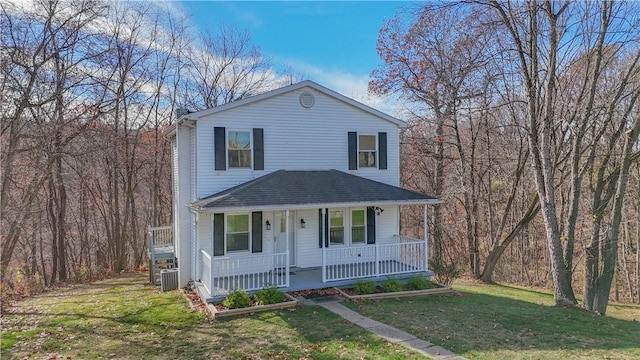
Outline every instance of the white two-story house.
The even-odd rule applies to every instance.
[[[206,110],[182,115],[165,133],[172,143],[173,157],[174,213],[173,234],[181,287],[191,280],[201,283],[205,297],[214,298],[239,287],[249,291],[271,286],[293,289],[331,286],[361,278],[379,278],[428,272],[426,225],[423,239],[412,239],[399,234],[399,217],[402,205],[423,205],[426,224],[427,205],[439,203],[434,197],[399,188],[399,129],[407,125],[401,121],[310,81],[303,82]]]

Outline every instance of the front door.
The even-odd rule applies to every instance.
[[[276,253],[282,253],[286,252],[287,248],[286,211],[275,211],[275,249]],[[288,232],[289,236],[288,240],[289,248],[289,265],[294,267],[296,254],[295,249],[295,211],[289,211],[289,230]]]

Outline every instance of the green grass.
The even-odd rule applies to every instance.
[[[287,359],[309,358],[316,359],[419,359],[420,355],[400,346],[390,344],[318,306],[304,307],[300,309],[258,313],[252,316],[210,321],[201,313],[189,310],[183,297],[176,292],[161,293],[157,287],[146,284],[146,274],[135,274],[47,293],[19,303],[13,312],[1,318],[2,358],[49,358],[56,353],[59,358],[88,359],[104,358],[133,359],[149,358],[156,359],[234,359],[238,358]]]
[[[202,313],[190,311],[183,297],[176,292],[161,293],[158,288],[146,284],[146,274],[136,274],[47,293],[19,303],[11,314],[3,316],[1,326],[2,358],[47,358],[55,354],[62,358],[86,359],[107,358],[130,359],[148,358],[159,359],[237,359],[341,359],[419,359],[419,355],[402,347],[390,344],[318,306],[308,306],[300,309],[257,313],[251,316],[223,319],[209,322]],[[553,297],[549,292],[511,287],[457,283],[454,287],[460,293],[447,296],[431,296],[373,301],[347,305],[366,315],[406,331],[471,359],[640,359],[640,307],[632,305],[611,305],[605,317],[573,309],[553,308]]]
[[[453,286],[459,292],[455,295],[418,297],[348,304],[353,309],[365,315],[404,330],[418,337],[444,347],[460,355],[473,359],[640,359],[640,306],[628,305],[610,305],[607,316],[601,316],[575,309],[554,308],[553,295],[547,292],[513,287],[458,283]]]

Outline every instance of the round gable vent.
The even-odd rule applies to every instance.
[[[311,108],[314,104],[315,103],[315,99],[314,95],[308,92],[305,92],[300,95],[300,103],[303,107],[307,108]]]

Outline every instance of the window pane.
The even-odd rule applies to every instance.
[[[364,226],[365,224],[365,217],[364,210],[353,210],[352,213],[352,224],[354,227],[357,226]]]
[[[344,244],[344,228],[340,227],[341,228],[331,228],[330,231],[330,244],[336,245],[340,245]]]
[[[371,135],[360,135],[359,138],[359,150],[366,150],[375,151],[376,149],[375,138],[376,140],[375,136]]]
[[[343,210],[329,210],[329,222],[330,228],[329,232],[330,238],[330,244],[336,245],[340,245],[344,244]]]
[[[238,251],[249,251],[249,233],[238,233],[236,234],[227,234],[227,252]]]
[[[362,167],[376,167],[376,156],[375,152],[360,152],[359,155],[359,166]]]
[[[227,233],[231,233],[248,232],[249,230],[249,215],[227,215]]]
[[[353,227],[352,228],[352,243],[364,243],[365,239],[365,227],[363,226],[355,226]]]
[[[330,222],[330,227],[342,227],[343,225],[343,211],[341,210],[332,210],[329,212]]]
[[[251,168],[251,150],[232,150],[228,150],[229,164],[229,168]]]
[[[246,131],[229,131],[228,136],[228,149],[251,149],[250,141],[251,137],[250,136],[250,132]]]

